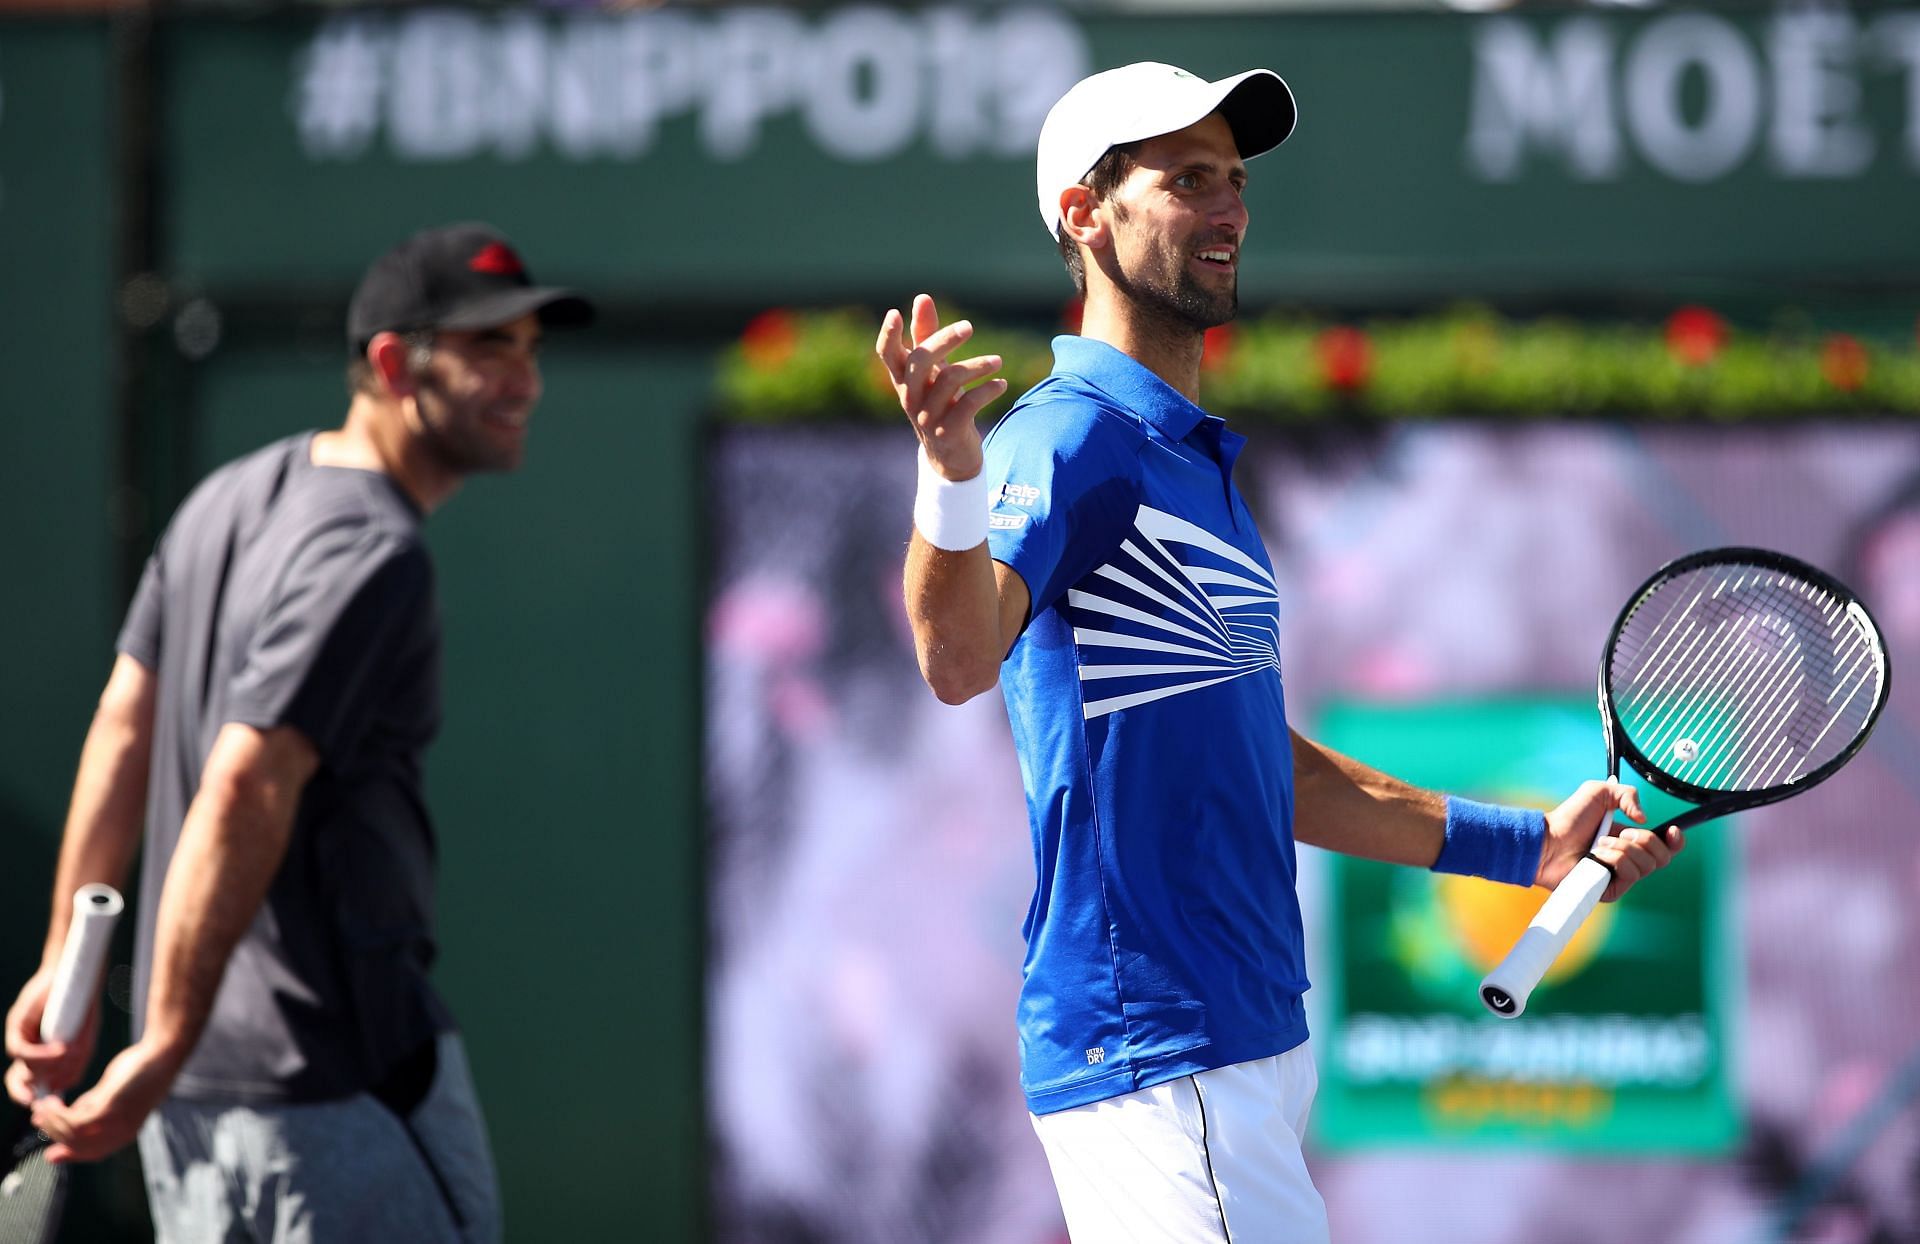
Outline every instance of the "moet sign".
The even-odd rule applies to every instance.
[[[1588,15],[1540,26],[1509,18],[1489,19],[1474,30],[1471,111],[1464,149],[1467,167],[1488,182],[1515,181],[1543,161],[1555,161],[1577,180],[1611,182],[1638,165],[1680,182],[1713,182],[1760,156],[1774,176],[1789,179],[1846,179],[1861,176],[1880,158],[1897,150],[1908,171],[1920,172],[1920,12],[1884,12],[1863,21],[1846,10],[1784,11],[1756,28],[1707,12],[1674,12],[1637,27]],[[1905,122],[1898,133],[1877,130],[1864,103],[1868,89],[1901,89]]]

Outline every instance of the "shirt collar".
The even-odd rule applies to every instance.
[[[1213,419],[1141,363],[1106,343],[1080,336],[1064,335],[1053,339],[1054,373],[1068,373],[1103,391],[1155,428],[1167,441],[1183,441],[1204,420]]]

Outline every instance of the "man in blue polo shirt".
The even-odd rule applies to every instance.
[[[1024,1089],[1076,1241],[1325,1241],[1326,1211],[1305,1170],[1300,1141],[1316,1082],[1301,998],[1307,988],[1294,841],[1388,861],[1550,887],[1589,849],[1616,872],[1609,899],[1669,860],[1682,837],[1623,828],[1594,839],[1615,809],[1642,820],[1637,793],[1617,783],[1588,782],[1550,814],[1481,804],[1416,789],[1302,738],[1287,726],[1273,566],[1231,475],[1243,439],[1197,405],[1203,332],[1235,315],[1237,267],[1248,223],[1245,162],[1286,139],[1297,115],[1286,83],[1265,69],[1214,82],[1149,62],[1090,76],[1055,104],[1038,141],[1038,206],[1085,303],[1081,336],[1055,340],[1055,367],[982,442],[973,417],[1006,388],[993,355],[946,363],[972,332],[964,321],[942,328],[930,298],[885,317],[877,348],[921,441],[920,482],[906,567],[906,598],[924,678],[944,702],[958,703],[1001,683],[1021,763],[1037,866],[1019,1011]]]

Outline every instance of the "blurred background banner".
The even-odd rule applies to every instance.
[[[339,283],[387,236],[388,215],[365,205],[397,201],[427,220],[476,211],[543,238],[548,267],[657,299],[775,302],[825,300],[929,284],[978,303],[1060,299],[1032,208],[1031,146],[1050,102],[1086,71],[1138,59],[1162,59],[1214,75],[1251,63],[1279,68],[1302,99],[1302,127],[1283,155],[1253,166],[1255,238],[1241,273],[1249,301],[1515,297],[1548,290],[1738,294],[1795,280],[1879,290],[1920,270],[1920,235],[1910,225],[1920,193],[1920,14],[1902,8],[1555,12],[1467,19],[1440,13],[1322,13],[1281,21],[1254,15],[1127,15],[1036,6],[892,8],[854,6],[624,12],[424,9],[255,20],[173,19],[160,28],[153,70],[166,201],[159,244],[167,266],[220,296],[256,293],[263,282]]]
[[[33,964],[71,773],[135,573],[185,489],[219,461],[344,411],[342,314],[364,263],[419,226],[477,217],[509,233],[541,280],[583,287],[605,312],[596,331],[554,339],[525,471],[476,483],[431,523],[446,621],[447,725],[428,772],[442,843],[443,986],[463,1021],[499,1153],[511,1238],[1022,1244],[1060,1239],[1045,1165],[1019,1107],[1012,1014],[1031,871],[1017,771],[997,696],[947,710],[919,684],[896,597],[913,474],[907,430],[871,420],[873,326],[918,290],[1036,345],[1073,318],[1068,281],[1036,222],[1030,148],[1048,105],[1082,72],[1152,58],[1213,76],[1270,64],[1301,98],[1298,137],[1253,165],[1241,324],[1215,338],[1207,389],[1257,440],[1240,471],[1281,570],[1289,706],[1364,758],[1535,799],[1599,766],[1593,663],[1622,595],[1669,555],[1721,542],[1773,545],[1835,570],[1872,603],[1908,671],[1920,625],[1920,13],[1907,5],[1547,6],[1462,14],[1432,4],[588,5],[29,4],[0,4],[0,511],[15,534],[0,616],[0,976],[7,991]],[[1655,1004],[1691,1075],[1664,1130],[1569,1077],[1549,1095],[1410,1081],[1376,1114],[1350,1060],[1359,1016],[1446,1014],[1421,966],[1459,978],[1476,952],[1441,920],[1454,896],[1307,854],[1325,1095],[1315,1158],[1343,1242],[1920,1240],[1920,1125],[1901,1060],[1920,1027],[1913,1000],[1920,710],[1897,673],[1892,706],[1860,763],[1808,798],[1702,830],[1668,887],[1619,911],[1592,960],[1541,994],[1535,1028]],[[147,1239],[136,1165],[127,1156],[85,1176],[75,1239]],[[1677,938],[1653,1000],[1612,994],[1654,931]],[[1505,740],[1498,757],[1393,740],[1464,734],[1471,720]],[[1643,405],[1589,382],[1601,368],[1655,376]]]

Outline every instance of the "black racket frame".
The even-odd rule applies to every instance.
[[[1853,591],[1830,574],[1784,553],[1752,547],[1731,546],[1693,552],[1662,565],[1632,594],[1613,625],[1602,651],[1598,674],[1598,701],[1606,738],[1608,773],[1616,778],[1623,759],[1650,784],[1669,795],[1698,806],[1665,823],[1662,827],[1686,828],[1704,821],[1776,802],[1816,786],[1844,766],[1865,744],[1886,704],[1890,692],[1891,672],[1885,638],[1872,614]],[[1628,622],[1655,589],[1669,579],[1714,564],[1736,564],[1776,570],[1799,577],[1828,591],[1844,606],[1857,607],[1867,623],[1880,668],[1879,688],[1867,719],[1846,748],[1821,766],[1791,781],[1752,791],[1730,792],[1701,787],[1676,777],[1646,757],[1628,736],[1611,699],[1608,673],[1619,640]]]

